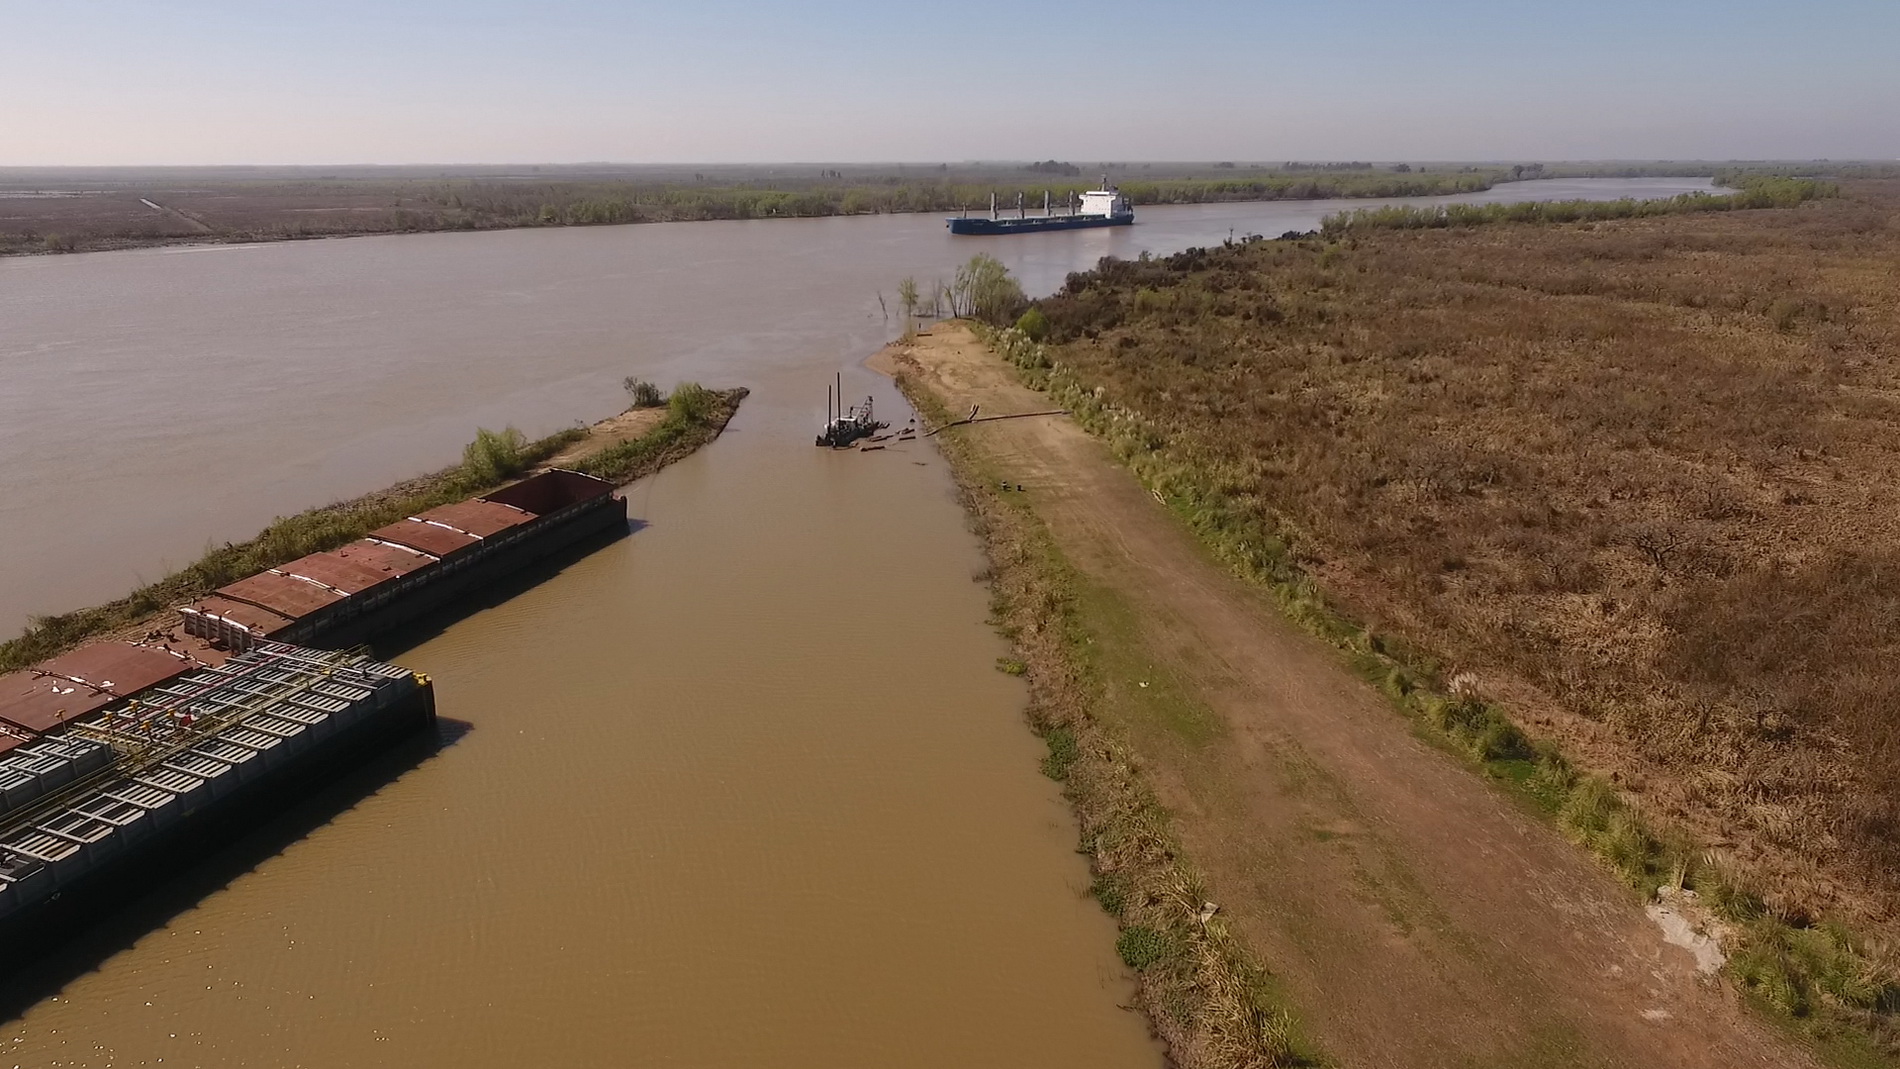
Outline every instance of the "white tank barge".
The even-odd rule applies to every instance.
[[[318,651],[268,641],[214,664],[165,647],[107,644],[84,649],[94,661],[117,655],[123,664],[169,657],[184,669],[130,697],[113,697],[114,679],[77,680],[50,672],[36,679],[37,692],[103,705],[74,723],[46,724],[46,735],[9,720],[0,720],[0,964],[24,960],[19,952],[60,938],[65,918],[138,891],[140,866],[218,843],[217,827],[256,810],[267,797],[301,789],[343,759],[389,737],[423,727],[435,719],[432,683],[425,677],[351,652]],[[34,719],[33,695],[24,703],[13,694],[0,713]]]

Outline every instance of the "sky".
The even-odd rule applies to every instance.
[[[676,162],[875,162],[1033,159],[1122,160],[1896,159],[1900,150],[1900,0],[1548,0],[1027,0],[946,5],[845,0],[675,0],[671,2],[255,0],[0,0],[0,165]]]

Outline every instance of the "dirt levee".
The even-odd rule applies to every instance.
[[[1065,418],[1005,420],[963,428],[1005,479],[1021,485],[1066,555],[1098,590],[1109,708],[1135,741],[1193,859],[1204,869],[1220,906],[1280,981],[1321,1044],[1351,1066],[1795,1066],[1809,1063],[1746,1013],[1721,985],[1699,975],[1690,952],[1667,943],[1634,896],[1541,821],[1417,736],[1328,649],[1295,629],[1254,591],[1225,572],[1101,445]],[[879,358],[885,367],[910,369],[953,411],[980,405],[984,415],[1047,409],[1049,399],[1027,389],[964,328],[949,323]],[[1175,695],[1162,714],[1152,695]]]

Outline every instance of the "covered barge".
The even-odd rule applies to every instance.
[[[525,565],[593,535],[627,525],[627,507],[612,483],[572,471],[551,470],[487,495],[430,509],[386,526],[335,550],[313,554],[237,581],[180,610],[187,633],[240,651],[263,639],[331,648],[359,643],[416,618]]]
[[[419,512],[332,551],[313,554],[227,585],[179,611],[182,627],[158,628],[137,641],[95,642],[0,678],[0,972],[23,959],[6,951],[57,939],[64,919],[90,901],[124,897],[142,866],[214,840],[213,829],[258,809],[262,798],[296,792],[378,741],[424,727],[436,718],[432,684],[422,675],[372,659],[357,645],[590,536],[626,529],[627,506],[611,482],[555,469],[479,497]]]
[[[58,688],[32,671],[0,677],[0,730],[6,739],[0,758],[0,950],[17,951],[58,937],[57,919],[99,897],[110,898],[140,866],[161,854],[203,845],[216,824],[245,811],[262,796],[306,784],[342,759],[384,738],[425,726],[435,718],[432,683],[425,677],[351,652],[321,651],[262,641],[245,652],[202,660],[186,655],[184,669],[129,696],[102,691],[85,693],[83,714],[62,714],[49,721],[45,695]],[[142,645],[103,643],[74,652],[92,660],[145,660],[158,650]]]

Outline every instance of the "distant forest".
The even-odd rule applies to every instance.
[[[985,210],[992,194],[1008,205],[1020,195],[1038,205],[1045,190],[1056,202],[1093,187],[1104,173],[1138,205],[1342,198],[1387,198],[1473,192],[1516,179],[1592,176],[1716,175],[1724,165],[1701,163],[1572,164],[1328,163],[1082,164],[1051,159],[1027,164],[645,167],[604,165],[459,168],[166,168],[48,171],[0,170],[0,255],[78,251],[173,243],[277,240],[352,234]],[[1731,168],[1735,173],[1867,176],[1881,165],[1773,163]]]

